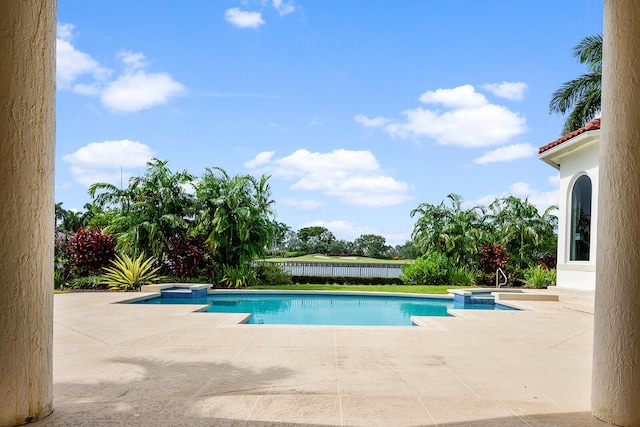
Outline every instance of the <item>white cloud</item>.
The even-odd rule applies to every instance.
[[[323,125],[323,121],[320,117],[314,116],[309,123],[309,125],[314,126],[321,126]]]
[[[121,182],[125,186],[132,175],[130,171],[110,170],[102,170],[86,169],[79,167],[71,166],[70,169],[74,179],[82,185],[88,187],[95,183],[102,182],[109,183],[120,187]]]
[[[139,70],[133,74],[125,74],[121,76],[116,80],[108,84],[101,95],[101,101],[104,106],[115,112],[125,112],[123,113],[135,112],[155,106],[168,103],[169,99],[184,92],[187,89],[182,84],[174,80],[167,73],[147,73],[143,70]]]
[[[144,54],[140,53],[136,53],[129,51],[120,51],[116,56],[120,58],[127,68],[128,71],[131,72],[140,68],[143,68],[146,64],[146,58]]]
[[[392,136],[407,139],[431,138],[440,144],[467,147],[483,147],[503,144],[512,138],[523,133],[527,130],[525,118],[518,113],[514,112],[503,106],[489,103],[483,95],[476,92],[472,86],[466,85],[451,89],[440,89],[423,93],[420,98],[422,102],[440,104],[450,109],[445,111],[420,107],[403,111],[405,121],[400,121],[379,117],[371,119],[361,115],[356,116],[355,120],[368,127],[381,127]]]
[[[527,198],[529,202],[536,206],[541,212],[550,206],[559,204],[559,189],[545,192],[541,192],[532,188],[530,184],[522,182],[516,182],[509,189],[509,193],[522,199]]]
[[[391,121],[391,120],[383,117],[369,118],[363,115],[356,115],[354,118],[355,121],[361,124],[366,127],[379,127],[383,126]]]
[[[508,162],[523,158],[531,157],[535,155],[537,151],[531,144],[526,143],[522,144],[515,144],[499,148],[488,152],[480,157],[475,159],[473,163],[480,164],[485,164],[497,162]]]
[[[240,28],[257,28],[265,23],[260,12],[252,12],[244,11],[238,8],[233,8],[225,10],[225,19],[233,25]]]
[[[521,101],[524,96],[524,92],[527,90],[528,86],[525,82],[503,82],[502,83],[486,84],[481,87],[499,97],[511,100],[517,101]]]
[[[473,86],[467,84],[451,89],[438,89],[435,91],[427,91],[420,96],[420,101],[427,104],[441,104],[447,107],[454,108],[470,108],[483,106],[489,103],[488,102],[484,95],[476,92]]]
[[[255,168],[269,163],[275,152],[270,150],[269,152],[265,151],[257,154],[255,158],[251,160],[244,163],[245,168]]]
[[[121,51],[116,56],[121,59],[125,68],[124,73],[114,79],[110,79],[113,71],[102,66],[89,55],[76,49],[71,43],[74,27],[70,24],[60,24],[58,28],[57,51],[57,81],[59,89],[72,89],[77,94],[99,96],[103,105],[113,112],[134,112],[160,105],[165,104],[173,97],[184,92],[186,88],[180,83],[174,80],[166,73],[149,73],[145,71],[146,61],[144,54],[128,51]],[[92,81],[77,82],[77,80],[86,75],[92,76]]]
[[[124,140],[113,140],[115,141],[93,142],[79,149],[75,152],[64,156],[63,160],[73,164],[96,168],[121,167],[133,167],[144,166],[153,156],[153,151],[146,145],[136,141]]]
[[[136,141],[124,140],[114,140],[116,141],[93,142],[82,147],[73,153],[63,156],[63,160],[70,164],[71,172],[75,179],[83,185],[88,186],[97,182],[108,182],[114,184],[119,184],[122,178],[125,183],[131,175],[131,172],[123,170],[145,166],[147,162],[153,158],[154,152],[146,145]]]
[[[522,182],[516,182],[509,187],[508,191],[500,195],[494,194],[490,194],[482,197],[476,200],[462,203],[464,208],[470,208],[476,206],[487,206],[497,199],[511,195],[522,199],[526,199],[532,204],[536,206],[541,213],[550,206],[559,204],[559,188],[549,191],[540,191],[533,188],[530,184]]]
[[[60,39],[67,41],[70,41],[73,35],[73,30],[75,26],[71,24],[67,24],[59,23],[57,25],[57,38]]]
[[[488,206],[498,198],[502,196],[495,194],[490,194],[483,196],[478,199],[470,201],[464,201],[461,206],[465,209],[469,209],[478,206]],[[503,196],[508,194],[506,192]]]
[[[295,9],[293,5],[293,1],[288,2],[290,3],[285,2],[282,0],[273,0],[272,5],[273,3],[273,6],[278,12],[281,16],[292,13]]]
[[[295,207],[302,210],[314,210],[320,207],[326,203],[313,199],[307,199],[303,200],[290,198],[285,198],[277,202],[281,203],[286,205]]]
[[[99,95],[103,89],[103,84],[96,82],[91,83],[78,83],[74,85],[73,90],[74,92],[82,95],[86,95],[90,96]]]
[[[59,24],[57,30],[56,51],[56,75],[57,85],[59,89],[72,89],[74,81],[84,75],[90,75],[96,80],[102,81],[107,79],[111,75],[111,70],[102,66],[93,58],[89,54],[79,51],[73,46],[71,42],[74,26],[70,24]]]
[[[317,192],[339,199],[346,204],[358,206],[375,207],[392,206],[408,200],[409,185],[384,174],[374,155],[368,151],[355,151],[340,149],[327,153],[311,152],[307,150],[301,149],[288,156],[274,160],[268,165],[269,172],[276,176],[296,181],[290,186],[294,190]]]
[[[559,188],[560,184],[560,175],[558,174],[554,175],[553,175],[548,178],[548,181],[552,186],[557,187]]]

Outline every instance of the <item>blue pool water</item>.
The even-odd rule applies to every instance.
[[[213,295],[194,299],[159,297],[147,299],[135,303],[156,304],[190,304],[209,305],[207,312],[230,313],[251,313],[249,324],[288,324],[386,326],[412,326],[410,316],[449,316],[447,310],[452,308],[477,309],[509,309],[499,305],[457,305],[450,299],[397,296],[315,294],[259,293],[238,292]]]

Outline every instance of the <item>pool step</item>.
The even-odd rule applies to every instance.
[[[182,288],[170,288],[168,289],[162,289],[161,292],[162,297],[169,298],[194,299],[202,298],[207,296],[207,288],[200,289]]]
[[[163,297],[171,298],[196,299],[206,297],[209,289],[212,286],[208,284],[194,284],[168,283],[163,284],[158,284],[142,286],[141,292],[160,292]]]
[[[476,288],[478,289],[450,290],[448,292],[454,295],[454,302],[464,305],[473,304],[484,304],[507,303],[507,301],[558,301],[558,296],[554,294],[541,292],[537,290],[505,288]]]

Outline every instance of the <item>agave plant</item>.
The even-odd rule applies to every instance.
[[[156,274],[159,268],[151,269],[156,259],[152,257],[145,260],[142,253],[138,258],[133,259],[122,253],[120,256],[116,255],[116,259],[110,261],[114,266],[102,268],[107,272],[102,277],[101,284],[105,284],[109,286],[109,290],[118,291],[122,291],[130,289],[138,289],[143,285],[147,285],[159,280],[163,277]]]

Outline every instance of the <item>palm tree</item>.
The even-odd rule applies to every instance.
[[[64,220],[67,211],[62,207],[63,202],[58,202],[60,203],[55,203],[55,224],[56,226]]]
[[[162,262],[166,256],[166,243],[171,237],[186,235],[194,214],[194,199],[185,188],[192,183],[193,177],[185,171],[173,173],[167,166],[167,161],[153,159],[147,163],[147,168],[143,176],[131,178],[127,188],[121,189],[109,183],[96,183],[89,187],[89,193],[95,205],[100,208],[111,206],[109,230],[118,236],[118,246],[121,251],[136,255],[144,252],[155,257]]]
[[[411,217],[418,216],[413,232],[412,237],[423,253],[434,251],[443,253],[457,264],[469,265],[473,263],[478,252],[480,243],[483,239],[486,229],[484,222],[484,212],[478,207],[467,209],[462,208],[462,197],[457,194],[449,194],[447,197],[450,202],[450,206],[446,206],[444,201],[437,205],[422,203],[410,213]]]
[[[541,215],[536,207],[528,201],[512,196],[508,196],[503,198],[495,200],[489,207],[492,213],[489,217],[496,231],[497,243],[502,244],[505,248],[512,262],[520,268],[526,268],[543,261],[546,256],[555,253],[556,238],[555,231],[558,219],[551,213],[558,208],[550,205]]]
[[[285,245],[288,233],[292,232],[291,231],[291,227],[284,223],[279,222],[274,219],[271,226],[273,234],[272,239],[270,246],[271,254],[272,256],[276,256],[280,252],[285,251]]]
[[[63,202],[55,203],[55,222],[59,229],[74,232],[81,228],[87,227],[89,218],[86,212],[82,213],[75,210],[67,210],[62,207]]]
[[[584,37],[573,49],[573,54],[581,64],[587,64],[588,72],[575,79],[563,83],[561,87],[553,93],[549,106],[549,113],[562,114],[569,112],[563,127],[562,134],[567,134],[585,125],[599,115],[601,108],[601,86],[602,64],[602,35]]]
[[[263,176],[259,179],[249,175],[231,177],[221,168],[207,169],[203,177],[196,185],[196,192],[199,205],[198,228],[207,238],[207,242],[214,251],[214,258],[221,264],[236,268],[258,257],[264,256],[267,246],[271,241],[273,230],[271,191],[268,182],[269,176]]]

